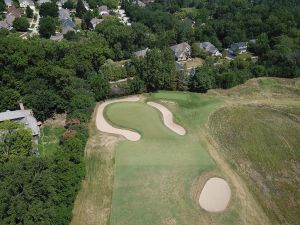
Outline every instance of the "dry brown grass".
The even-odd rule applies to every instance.
[[[86,177],[83,181],[81,190],[78,194],[74,205],[73,214],[71,225],[105,225],[109,224],[110,213],[111,211],[112,188],[113,184],[114,164],[115,151],[114,147],[119,139],[116,137],[107,135],[102,133],[97,130],[95,125],[96,107],[89,128],[90,136],[85,150],[86,164]]]

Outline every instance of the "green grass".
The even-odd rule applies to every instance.
[[[38,146],[39,151],[41,156],[52,156],[56,151],[59,145],[60,138],[64,132],[65,130],[65,128],[61,127],[55,127],[48,125],[46,125],[41,128],[41,135]]]
[[[177,104],[166,104],[175,114],[176,120],[188,130],[188,134],[184,136],[179,136],[164,126],[159,112],[144,103],[117,103],[108,106],[104,114],[115,126],[124,127],[137,131],[142,134],[142,139],[137,142],[124,141],[116,146],[115,173],[112,205],[111,224],[134,225],[146,224],[150,225],[169,224],[173,221],[181,225],[197,224],[201,221],[220,221],[222,217],[226,224],[238,224],[238,218],[232,210],[224,214],[228,217],[224,219],[222,215],[201,213],[196,199],[191,198],[191,185],[193,180],[204,172],[216,169],[216,165],[209,155],[204,146],[199,140],[198,133],[204,126],[210,112],[221,104],[217,99],[189,93],[167,92],[159,92],[147,96],[149,100],[171,100]]]
[[[295,106],[287,108],[283,106],[270,108],[270,106],[239,106],[237,107],[225,108],[216,112],[211,116],[210,127],[213,134],[221,147],[220,150],[223,155],[237,172],[245,178],[250,188],[272,221],[272,224],[299,224],[300,218],[299,210],[300,206],[300,193],[299,189],[300,185],[300,115],[299,111],[300,107]],[[263,81],[263,85],[273,85],[274,81]]]

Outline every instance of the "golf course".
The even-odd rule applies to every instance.
[[[90,124],[90,139],[86,147],[86,162],[87,174],[74,206],[72,224],[150,225],[247,224],[297,224],[300,219],[297,210],[299,206],[299,195],[300,141],[300,79],[290,81],[268,78],[249,80],[247,83],[229,90],[212,90],[205,94],[164,91],[110,100],[98,104]]]

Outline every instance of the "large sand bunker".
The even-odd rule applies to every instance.
[[[139,133],[125,129],[122,129],[116,128],[109,124],[104,117],[103,113],[106,106],[113,103],[124,102],[135,102],[139,100],[140,98],[136,96],[131,96],[133,97],[122,98],[124,99],[111,100],[104,102],[100,105],[99,106],[97,111],[96,122],[97,129],[103,132],[114,134],[122,135],[122,136],[131,141],[138,141],[141,137],[141,135]]]
[[[153,102],[147,102],[147,104],[157,109],[162,113],[163,117],[163,121],[165,125],[166,126],[170,129],[176,133],[180,135],[185,135],[186,133],[185,129],[181,126],[173,122],[173,116],[172,112],[171,112],[164,106],[160,104]]]
[[[204,209],[209,212],[220,212],[225,210],[230,200],[231,196],[231,191],[229,186],[227,182],[223,179],[215,177],[208,179],[200,195],[199,202],[200,206]]]

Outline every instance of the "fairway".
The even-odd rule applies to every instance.
[[[106,117],[116,125],[132,129],[141,133],[142,139],[138,142],[125,141],[119,144],[116,149],[116,166],[112,207],[111,224],[163,224],[169,220],[173,220],[178,221],[178,224],[195,224],[199,218],[198,209],[194,205],[189,195],[189,185],[195,177],[204,171],[211,170],[215,166],[208,154],[199,143],[194,142],[190,137],[178,135],[167,128],[163,125],[161,116],[158,111],[143,103],[118,103],[107,106]]]

